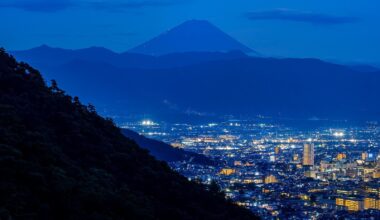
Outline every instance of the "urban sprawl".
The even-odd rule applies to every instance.
[[[259,215],[264,219],[318,219],[341,218],[358,219],[365,218],[380,219],[380,157],[379,153],[380,133],[380,125],[369,122],[361,125],[338,127],[317,126],[312,128],[296,128],[275,123],[239,120],[228,120],[216,123],[196,124],[179,124],[157,123],[150,120],[144,120],[138,122],[122,124],[122,127],[133,129],[148,137],[163,141],[170,144],[174,147],[205,155],[214,160],[215,164],[202,165],[189,162],[173,162],[168,164],[174,169],[184,175],[190,180],[208,184],[217,183],[225,196],[238,205],[246,207]]]

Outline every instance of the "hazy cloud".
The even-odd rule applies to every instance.
[[[66,9],[66,8],[74,6],[74,5],[73,1],[69,0],[1,0],[0,3],[0,8],[14,8],[21,9],[27,11],[48,12],[54,12]]]
[[[201,116],[215,116],[215,114],[204,112],[197,111],[190,108],[188,108],[184,113],[188,115]]]
[[[166,6],[176,4],[177,1],[161,0],[125,0],[113,1],[107,0],[109,1],[103,0],[105,1],[87,1],[82,3],[82,7],[83,6],[99,10],[106,10],[117,11],[134,8],[155,7],[162,6]]]
[[[185,0],[0,0],[0,8],[14,8],[23,10],[27,11],[44,12],[55,12],[67,9],[73,7],[97,10],[118,11],[123,11],[128,9],[150,7],[155,7],[172,5],[181,3]]]
[[[273,9],[275,10],[259,11],[246,13],[246,17],[251,20],[281,20],[286,21],[303,22],[307,23],[324,25],[337,24],[341,24],[357,22],[359,19],[355,17],[343,16],[339,16],[312,12],[306,11],[302,11],[287,9]]]
[[[179,109],[178,105],[171,102],[167,100],[163,100],[164,105],[166,105],[169,109],[178,111]]]
[[[191,108],[187,108],[186,110],[180,108],[178,105],[167,100],[163,100],[163,104],[169,108],[171,110],[182,113],[187,115],[198,116],[215,116],[215,114],[213,113],[202,112],[195,110]]]

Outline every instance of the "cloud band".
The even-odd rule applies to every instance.
[[[246,17],[251,20],[279,20],[286,21],[301,22],[315,24],[324,25],[341,24],[357,22],[359,19],[355,17],[336,16],[334,15],[324,14],[305,11],[292,10],[288,9],[273,9],[275,10],[259,11],[246,13]]]

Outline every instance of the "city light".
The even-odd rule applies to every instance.
[[[343,137],[346,135],[342,132],[335,132],[334,131],[333,136],[338,137]]]
[[[158,125],[158,124],[150,120],[143,120],[141,123],[141,125],[145,126],[149,126]]]
[[[375,184],[380,178],[380,157],[377,150],[380,142],[376,137],[376,132],[364,127],[340,130],[318,128],[314,130],[308,130],[296,129],[269,123],[241,122],[237,123],[229,121],[225,122],[196,124],[181,124],[161,126],[150,120],[145,120],[138,125],[129,125],[139,130],[144,130],[145,134],[171,144],[175,147],[207,156],[216,160],[220,164],[211,166],[195,164],[191,161],[172,162],[168,164],[175,170],[189,178],[207,184],[214,180],[225,193],[226,198],[231,199],[234,203],[260,213],[266,219],[276,218],[283,215],[282,207],[284,203],[290,204],[294,210],[306,210],[301,212],[293,212],[291,216],[297,216],[304,219],[312,219],[324,212],[333,213],[344,210],[350,210],[350,214],[366,210],[365,207],[378,207],[380,213],[380,197],[374,200],[364,199],[379,196],[379,190],[372,193],[360,193],[356,191],[362,188],[361,183]],[[350,181],[349,185],[343,184]],[[367,201],[367,206],[362,205]]]

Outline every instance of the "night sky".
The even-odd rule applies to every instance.
[[[291,57],[311,57],[348,62],[359,62],[375,64],[380,64],[380,4],[379,0],[200,0],[40,0],[0,0],[0,16],[1,22],[0,45],[9,50],[17,50],[30,48],[45,44],[55,47],[70,48],[74,49],[92,46],[102,46],[118,52],[125,51],[189,19],[201,19],[209,21],[248,46],[268,56]]]

